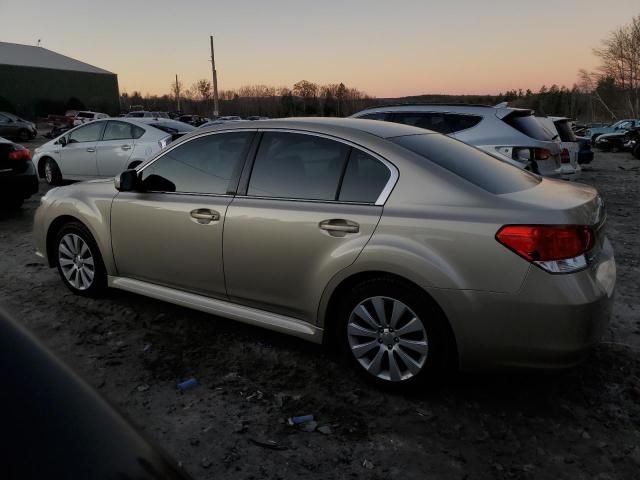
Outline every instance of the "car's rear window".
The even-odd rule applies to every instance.
[[[533,187],[539,183],[539,178],[527,172],[491,156],[462,142],[443,135],[425,134],[394,137],[389,140],[425,158],[471,183],[493,194],[505,194],[524,190]]]
[[[503,118],[503,121],[520,132],[534,139],[544,141],[553,141],[553,135],[542,127],[535,117],[535,116],[529,113],[525,114],[517,113],[513,113]]]
[[[574,133],[571,128],[568,120],[559,120],[554,123],[557,131],[562,142],[573,142],[577,141]]]

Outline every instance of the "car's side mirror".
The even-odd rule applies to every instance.
[[[115,188],[119,191],[123,192],[130,191],[135,191],[138,186],[138,172],[134,169],[129,169],[124,171],[118,176],[114,178]]]
[[[64,147],[67,143],[67,141],[66,136],[63,136],[59,138],[58,143],[62,146]]]

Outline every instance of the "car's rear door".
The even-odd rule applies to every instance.
[[[127,168],[134,146],[134,139],[140,137],[144,132],[143,128],[127,122],[110,120],[106,122],[106,126],[101,140],[97,142],[96,149],[98,175],[102,177],[111,177],[118,174]]]
[[[344,141],[310,133],[277,131],[264,131],[252,168],[244,172],[239,191],[227,211],[224,236],[224,260],[227,289],[230,298],[235,302],[313,322],[324,287],[334,275],[354,262],[374,231],[382,212],[382,201],[387,185],[396,178],[395,167]]]
[[[169,148],[140,171],[140,187],[134,192],[120,192],[113,201],[111,213],[111,235],[113,252],[118,275],[217,298],[226,298],[222,253],[222,235],[228,206],[232,199],[242,167],[256,130],[202,134]]]
[[[102,134],[106,122],[102,121],[95,121],[79,127],[70,132],[66,137],[67,141],[66,145],[60,149],[59,166],[64,177],[70,177],[82,179],[86,179],[99,177],[96,162],[96,145]]]

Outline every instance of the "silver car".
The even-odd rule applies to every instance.
[[[561,177],[561,149],[549,133],[540,126],[533,115],[533,111],[500,105],[495,107],[482,105],[452,104],[416,104],[414,105],[394,105],[371,108],[354,114],[353,118],[389,121],[415,126],[445,134],[481,149],[494,156],[517,167],[550,177]]]
[[[84,182],[48,191],[35,215],[34,234],[38,254],[57,270],[67,288],[80,295],[96,295],[107,287],[118,288],[300,337],[315,342],[336,342],[350,362],[367,377],[383,385],[410,385],[424,381],[434,372],[449,364],[466,370],[502,367],[564,367],[580,361],[600,336],[607,322],[617,274],[612,249],[605,233],[606,213],[598,193],[591,187],[541,177],[513,167],[453,138],[400,124],[354,119],[293,119],[227,124],[190,133],[135,170],[127,170],[114,180]]]
[[[133,119],[127,118],[110,118],[102,120],[95,120],[68,131],[56,138],[35,149],[33,161],[39,175],[51,185],[59,185],[65,180],[83,180],[101,178],[111,178],[126,169],[135,167],[150,158],[182,135],[195,129],[188,125],[168,119],[146,118]]]

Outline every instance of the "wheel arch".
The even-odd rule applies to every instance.
[[[444,320],[443,325],[446,337],[446,362],[449,367],[457,368],[459,363],[457,342],[455,333],[445,312],[435,298],[417,284],[404,276],[381,270],[370,270],[354,273],[342,279],[332,288],[323,295],[318,318],[324,331],[323,342],[327,345],[332,346],[336,344],[337,326],[338,322],[337,313],[341,297],[357,284],[365,281],[379,278],[392,279],[403,283],[421,293],[425,300],[439,310]]]

